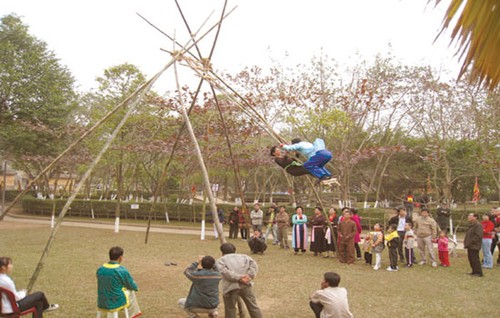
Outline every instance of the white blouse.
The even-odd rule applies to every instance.
[[[22,291],[17,291],[16,288],[14,281],[7,275],[2,273],[1,275],[0,273],[0,287],[6,288],[7,289],[14,293],[16,300],[17,301],[18,301],[26,297],[26,291],[20,290]],[[7,314],[8,314],[13,312],[10,302],[7,297],[7,295],[2,294],[2,313]]]

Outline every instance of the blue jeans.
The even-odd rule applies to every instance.
[[[312,175],[319,179],[326,177],[332,177],[331,173],[324,167],[332,158],[332,153],[327,150],[319,150],[303,164],[303,167],[309,171]]]
[[[483,238],[482,241],[483,261],[482,267],[487,268],[492,268],[493,266],[493,261],[491,251],[492,238]]]

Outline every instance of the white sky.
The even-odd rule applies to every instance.
[[[342,63],[347,63],[357,52],[363,57],[369,59],[380,53],[386,53],[390,42],[395,57],[407,64],[431,65],[440,69],[449,70],[452,76],[456,76],[460,63],[455,55],[455,46],[449,46],[449,35],[441,36],[436,43],[432,43],[440,30],[442,18],[450,0],[445,0],[435,9],[433,0],[428,5],[428,0],[228,0],[228,9],[238,6],[223,24],[212,62],[215,69],[231,72],[237,72],[246,66],[259,65],[265,67],[270,65],[271,58],[279,60],[286,65],[309,62],[313,56],[322,52]],[[139,13],[170,35],[175,35],[179,42],[184,43],[189,39],[174,0],[91,0],[81,1],[59,0],[0,0],[0,16],[12,13],[19,15],[30,28],[30,34],[46,42],[48,46],[71,71],[81,91],[96,87],[95,78],[102,75],[104,69],[127,62],[135,65],[149,77],[161,69],[171,58],[159,48],[172,50],[172,43],[135,14]],[[224,0],[178,0],[193,31],[197,30],[207,17],[214,12],[206,28],[218,20]],[[202,53],[207,56],[213,40],[213,34],[202,43]],[[173,78],[162,77],[163,81],[173,82]]]

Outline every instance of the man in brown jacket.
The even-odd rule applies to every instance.
[[[437,236],[437,224],[435,220],[431,217],[428,208],[423,208],[420,213],[420,217],[414,222],[414,230],[417,237],[417,245],[420,252],[421,258],[420,264],[424,265],[427,263],[425,250],[429,251],[428,252],[432,267],[437,267],[434,249],[433,245],[433,241]]]
[[[279,211],[275,218],[277,225],[277,238],[279,242],[280,248],[282,248],[289,249],[288,240],[288,236],[287,231],[289,224],[289,216],[284,206],[280,206]]]
[[[342,263],[353,264],[355,260],[354,238],[357,232],[357,228],[356,224],[352,219],[352,213],[347,208],[344,213],[344,217],[338,227],[339,239],[339,261]]]
[[[482,246],[483,229],[481,224],[478,220],[478,215],[472,213],[468,215],[469,226],[466,233],[464,240],[464,248],[467,249],[468,259],[470,265],[472,269],[472,273],[468,273],[473,276],[482,277],[483,275],[481,264],[479,256],[479,251],[481,250]]]

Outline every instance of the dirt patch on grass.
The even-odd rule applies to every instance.
[[[278,299],[266,298],[260,298],[258,301],[259,308],[264,312],[270,312],[272,308],[273,308],[279,304],[280,304],[280,301]]]
[[[0,222],[0,229],[6,229],[12,230],[21,229],[26,230],[24,229],[36,228],[47,227],[47,225],[29,223],[15,222],[3,220],[1,221]]]

